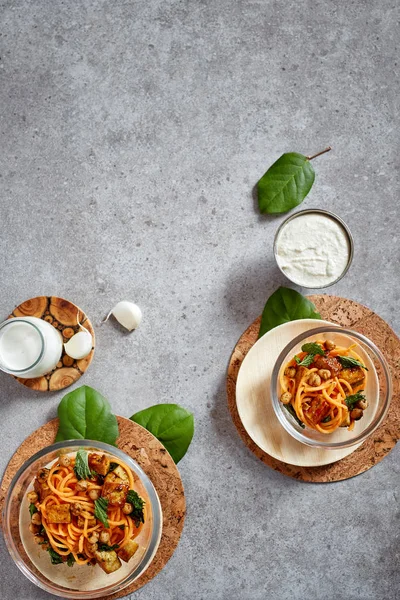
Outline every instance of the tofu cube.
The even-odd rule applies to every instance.
[[[88,463],[90,468],[94,470],[97,473],[104,476],[108,473],[110,466],[110,461],[108,457],[104,454],[90,453],[88,459]]]
[[[133,556],[136,552],[139,546],[138,543],[133,540],[131,540],[125,544],[118,552],[118,556],[125,562],[128,562]]]
[[[77,519],[77,526],[82,529],[85,525],[85,521],[84,517],[80,516],[78,516]],[[91,518],[89,519],[88,520],[88,528],[95,527],[97,522],[96,523],[96,518]]]
[[[365,374],[364,370],[360,367],[354,367],[352,368],[344,368],[340,373],[340,378],[345,380],[352,385],[360,383],[365,379]]]
[[[47,521],[50,523],[71,523],[71,519],[70,504],[63,504],[61,505],[53,505],[47,507]]]
[[[121,507],[125,504],[127,495],[129,490],[129,483],[118,477],[114,472],[110,472],[105,478],[102,490],[102,497],[106,498],[109,502],[109,506],[119,506]]]
[[[119,569],[122,565],[122,564],[117,555],[115,551],[95,551],[95,557],[99,565],[105,572],[105,573],[109,574]]]
[[[124,481],[129,481],[129,480],[128,476],[125,470],[119,465],[112,471],[117,477],[118,477],[122,479]]]

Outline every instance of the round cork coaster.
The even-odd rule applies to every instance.
[[[308,296],[325,320],[353,329],[361,333],[370,339],[380,348],[388,363],[392,374],[393,392],[391,404],[386,418],[382,425],[360,446],[353,453],[338,461],[327,465],[315,467],[299,467],[279,461],[260,449],[250,437],[241,422],[236,405],[236,382],[240,367],[247,353],[257,340],[261,318],[256,319],[243,334],[236,345],[229,362],[227,377],[227,388],[228,406],[234,423],[244,443],[264,463],[283,474],[297,479],[310,482],[330,482],[344,480],[362,473],[381,461],[393,448],[400,437],[400,340],[385,321],[368,308],[351,300],[334,296],[322,295]]]
[[[52,324],[62,334],[64,344],[76,333],[82,330],[78,322],[86,328],[92,336],[93,344],[91,352],[84,359],[74,360],[65,353],[64,346],[60,360],[53,371],[41,377],[26,379],[15,377],[24,386],[34,390],[45,392],[62,390],[77,381],[85,372],[93,359],[95,342],[95,336],[92,324],[89,319],[81,309],[68,300],[54,296],[40,296],[28,300],[17,306],[8,318],[29,316],[40,318]]]
[[[156,555],[147,570],[131,585],[116,593],[102,599],[109,600],[126,596],[143,586],[162,570],[176,549],[183,529],[186,507],[184,491],[179,472],[173,460],[165,448],[152,434],[142,427],[126,418],[117,416],[120,435],[117,441],[117,446],[136,461],[150,478],[157,492],[161,503],[163,516],[163,527],[161,540]],[[43,448],[54,443],[58,427],[58,419],[54,419],[43,426],[30,435],[21,445],[14,454],[7,466],[0,487],[0,516],[2,512],[5,496],[12,479],[18,470],[28,458]]]

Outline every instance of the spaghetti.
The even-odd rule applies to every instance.
[[[345,347],[336,346],[331,340],[318,340],[304,344],[301,351],[281,369],[279,376],[279,383],[281,390],[280,400],[296,420],[302,427],[306,426],[324,434],[331,434],[340,427],[347,427],[349,431],[353,429],[357,420],[361,419],[368,403],[363,391],[365,387],[367,376],[367,370],[360,357],[354,349],[356,345]]]
[[[123,461],[113,456],[109,458],[106,454],[90,453],[81,448],[75,455],[63,455],[49,468],[43,468],[39,470],[33,484],[35,490],[28,493],[29,508],[31,515],[30,530],[35,537],[36,542],[49,552],[52,563],[57,564],[65,562],[69,565],[99,564],[106,573],[110,573],[122,567],[121,560],[128,562],[138,549],[138,543],[134,541],[140,532],[146,517],[145,502],[135,490],[135,481],[131,470]]]

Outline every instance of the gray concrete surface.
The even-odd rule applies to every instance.
[[[251,455],[240,440],[228,414],[224,390],[227,361],[238,336],[261,311],[269,294],[285,281],[273,263],[272,238],[283,217],[262,218],[255,208],[252,187],[270,164],[285,151],[316,152],[331,143],[333,152],[316,160],[317,182],[302,206],[329,208],[346,220],[355,237],[356,251],[351,271],[329,291],[367,304],[399,331],[399,192],[398,81],[399,5],[393,0],[348,1],[186,0],[113,1],[3,0],[1,4],[0,102],[1,146],[1,262],[0,311],[3,316],[24,299],[41,294],[58,294],[84,307],[96,325],[117,300],[132,299],[142,307],[145,318],[139,331],[128,337],[110,324],[97,329],[97,351],[93,365],[81,382],[99,388],[109,399],[116,413],[127,416],[154,403],[178,401],[195,412],[197,433],[189,452],[179,465],[187,493],[188,515],[181,543],[168,565],[150,584],[130,597],[145,600],[394,600],[400,598],[399,559],[399,448],[361,477],[330,485],[307,485],[277,474]],[[55,414],[62,393],[46,396],[29,392],[1,373],[1,473],[22,439]],[[3,600],[49,598],[20,574],[0,541],[0,595]]]

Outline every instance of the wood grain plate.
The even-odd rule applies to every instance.
[[[183,529],[186,509],[185,495],[179,472],[172,458],[162,444],[149,432],[137,424],[123,417],[117,416],[120,434],[117,442],[117,446],[136,461],[150,478],[158,494],[161,503],[163,515],[163,529],[160,544],[156,554],[149,567],[134,583],[113,595],[103,598],[103,600],[109,600],[126,596],[143,586],[162,570],[176,549]],[[58,419],[54,419],[34,432],[22,443],[13,456],[7,466],[0,487],[0,511],[2,512],[5,495],[14,476],[27,459],[40,450],[54,443],[58,425]]]
[[[60,360],[53,371],[41,377],[26,379],[15,377],[18,382],[31,389],[44,392],[61,390],[76,382],[85,372],[93,359],[95,344],[95,336],[93,327],[89,319],[81,309],[68,300],[54,296],[40,296],[28,300],[17,306],[8,318],[19,317],[36,317],[51,323],[62,334],[64,344],[76,333],[81,330],[78,322],[82,325],[91,333],[93,341],[92,349],[88,356],[79,360],[74,360],[65,353],[64,346]]]
[[[227,384],[228,405],[234,423],[242,439],[250,450],[267,465],[283,474],[305,481],[318,482],[338,481],[352,477],[366,471],[385,457],[395,445],[400,437],[400,341],[388,324],[371,310],[366,307],[351,300],[333,296],[317,295],[308,297],[315,304],[323,319],[355,330],[363,334],[374,342],[384,354],[392,373],[393,393],[391,405],[384,423],[360,446],[348,456],[331,464],[317,467],[300,467],[288,464],[274,458],[258,447],[248,434],[240,419],[236,403],[236,383],[239,370],[244,358],[257,339],[261,318],[257,319],[244,333],[239,340],[232,354],[228,367]]]

